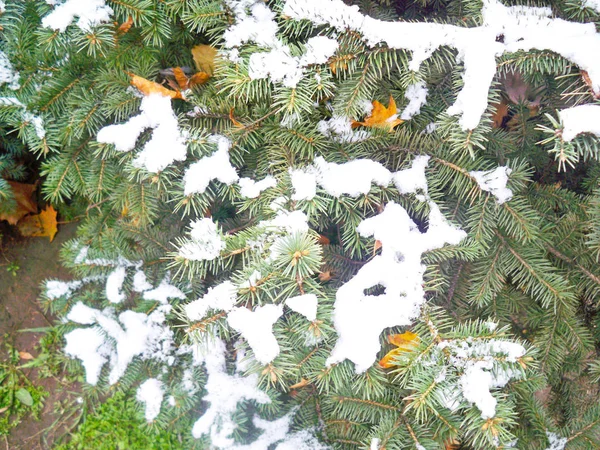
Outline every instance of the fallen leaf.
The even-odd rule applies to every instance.
[[[0,408],[0,414],[3,413],[9,409],[9,408],[7,405],[6,407]]]
[[[129,16],[127,20],[120,25],[117,30],[117,34],[121,35],[127,33],[131,28],[133,24],[133,20],[132,16]]]
[[[330,243],[330,239],[325,236],[320,234],[317,242],[322,245],[329,245]]]
[[[404,122],[402,119],[398,119],[396,103],[391,95],[390,97],[389,104],[387,108],[382,104],[376,100],[372,102],[373,108],[370,115],[362,122],[352,121],[352,127],[355,128],[361,125],[366,127],[377,128],[383,128],[387,129],[391,132],[394,127]]]
[[[383,368],[389,368],[393,367],[393,360],[403,353],[406,353],[412,351],[419,341],[418,335],[410,331],[403,332],[405,333],[390,335],[388,337],[388,342],[397,347],[389,352],[379,361],[379,365]]]
[[[34,402],[34,401],[31,395],[28,390],[24,388],[21,388],[15,392],[15,397],[23,404],[27,406],[32,406]]]
[[[37,213],[38,210],[36,201],[32,198],[37,186],[36,184],[28,184],[11,181],[8,182],[12,189],[14,198],[16,202],[16,210],[9,212],[0,212],[0,221],[5,220],[12,225],[16,225],[18,221],[26,215],[32,213]]]
[[[188,83],[188,78],[184,72],[181,67],[177,67],[173,68],[173,73],[176,81],[180,89],[185,90],[183,89],[187,89]]]
[[[382,242],[380,240],[376,240],[374,243],[373,253],[376,253],[382,246]]]
[[[31,360],[35,358],[30,354],[30,353],[22,351],[19,351],[19,355],[21,359],[26,360]]]
[[[242,128],[246,127],[240,122],[236,120],[233,114],[234,110],[234,108],[231,108],[229,113],[229,117],[235,127]]]
[[[509,107],[508,103],[504,99],[499,103],[492,104],[496,107],[496,112],[492,115],[493,123],[492,128],[501,128],[504,122],[505,117],[508,117]]]
[[[590,88],[592,95],[595,99],[600,99],[600,91],[595,91],[594,89],[594,85],[587,71],[583,70],[581,70],[581,75],[585,84]]]
[[[184,99],[180,91],[176,91],[170,90],[159,84],[155,82],[151,81],[139,76],[132,73],[128,73],[131,77],[131,84],[139,90],[143,94],[147,96],[156,93],[174,99]]]
[[[209,45],[201,44],[192,48],[191,51],[197,70],[197,71],[206,73],[208,76],[212,76],[214,72],[215,65],[214,61],[217,54],[217,49]]]
[[[326,282],[330,280],[332,278],[331,271],[325,271],[319,273],[318,277],[321,282]]]
[[[197,85],[200,85],[206,83],[210,77],[211,76],[207,73],[203,72],[197,72],[189,78],[188,83],[188,88],[191,88]]]
[[[23,236],[30,237],[49,237],[51,242],[57,232],[57,213],[52,206],[47,206],[40,214],[27,216],[22,219],[17,225],[20,232]]]
[[[309,384],[309,381],[306,379],[302,378],[301,381],[289,387],[290,390],[297,389],[301,388]]]

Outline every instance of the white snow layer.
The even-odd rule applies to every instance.
[[[595,10],[600,13],[600,0],[584,0],[584,6]]]
[[[318,305],[318,300],[315,294],[305,294],[300,296],[290,297],[284,302],[288,307],[294,311],[306,317],[310,322],[316,320],[317,309]]]
[[[326,137],[331,138],[334,142],[345,143],[350,143],[363,141],[369,137],[370,133],[365,130],[352,130],[352,122],[347,116],[334,116],[328,120],[321,120],[317,126],[319,132]]]
[[[126,267],[117,267],[108,277],[106,283],[105,291],[106,297],[111,303],[121,303],[125,299],[125,295],[121,291],[126,275]]]
[[[151,300],[157,301],[164,305],[168,303],[169,298],[185,299],[185,294],[180,290],[176,287],[170,284],[167,279],[163,279],[160,284],[156,288],[149,290],[144,291],[143,296],[145,300]]]
[[[184,310],[189,320],[194,321],[202,320],[205,316],[209,309],[214,309],[228,312],[234,307],[237,294],[237,289],[230,281],[226,281],[216,286],[208,289],[207,293],[201,298],[185,305]]]
[[[19,79],[20,77],[19,73],[15,71],[8,57],[4,52],[0,50],[0,85],[7,83],[10,89],[15,90],[20,87]],[[18,100],[16,101],[22,106],[24,106]]]
[[[263,179],[264,180],[256,181],[250,178],[241,178],[238,182],[241,189],[240,193],[243,197],[250,198],[255,198],[259,196],[261,192],[269,188],[277,186],[277,181],[273,176],[268,176]]]
[[[186,196],[195,193],[204,193],[210,181],[217,180],[228,185],[238,181],[239,177],[235,169],[231,164],[229,158],[229,150],[231,143],[227,138],[218,135],[210,137],[217,145],[217,150],[211,155],[203,158],[189,166],[184,176],[184,191]]]
[[[65,282],[57,280],[50,280],[46,282],[46,295],[48,299],[53,300],[62,297],[68,298],[72,295],[73,291],[77,289],[83,285],[82,281]]]
[[[425,86],[425,82],[418,82],[420,83],[413,84],[408,87],[405,93],[405,97],[409,100],[409,103],[403,111],[400,117],[403,120],[410,120],[414,115],[419,114],[421,107],[426,104],[428,90]]]
[[[140,107],[141,113],[129,119],[126,123],[106,126],[99,131],[96,138],[99,143],[115,144],[116,150],[124,152],[130,151],[134,148],[140,134],[147,128],[153,128],[151,139],[145,144],[143,149],[137,156],[133,162],[134,167],[143,167],[149,172],[159,172],[175,161],[183,161],[187,155],[186,141],[178,127],[178,122],[171,105],[171,99],[158,94],[152,94],[143,98]]]
[[[55,7],[53,11],[42,19],[42,26],[63,32],[71,24],[75,17],[80,17],[77,22],[77,26],[84,31],[90,31],[91,27],[97,26],[101,23],[109,22],[114,10],[105,4],[105,0],[67,0],[67,1]]]
[[[374,238],[382,243],[382,252],[361,268],[354,277],[337,290],[333,314],[334,324],[339,336],[336,345],[327,361],[328,366],[348,359],[355,363],[355,370],[359,373],[368,369],[376,359],[380,346],[379,336],[384,329],[389,327],[407,325],[417,316],[424,301],[423,278],[425,267],[421,262],[421,257],[424,252],[442,247],[446,243],[456,245],[466,236],[465,232],[446,222],[437,205],[430,201],[429,227],[426,233],[421,233],[404,208],[393,202],[389,202],[381,214],[362,221],[357,229],[361,236]],[[381,284],[386,290],[379,296],[367,295],[363,291]]]
[[[427,59],[441,46],[448,46],[457,49],[459,59],[464,63],[463,86],[455,102],[447,111],[452,115],[460,115],[460,124],[464,130],[475,129],[487,107],[487,97],[490,85],[496,72],[496,58],[507,52],[538,50],[552,50],[588,72],[595,92],[600,94],[600,60],[597,56],[600,52],[600,36],[593,23],[581,24],[551,17],[551,9],[518,6],[506,7],[497,0],[483,0],[483,26],[469,28],[432,23],[387,22],[363,15],[357,5],[348,6],[341,0],[286,0],[282,14],[296,20],[306,19],[318,25],[328,25],[342,31],[349,29],[361,33],[368,44],[372,47],[384,42],[389,48],[412,50],[411,70],[418,71],[421,63]],[[504,37],[503,43],[496,39],[500,34]]]
[[[547,436],[549,443],[549,445],[546,450],[564,450],[566,445],[568,442],[568,438],[564,438],[552,432],[546,431]]]
[[[149,378],[138,387],[136,398],[140,402],[145,403],[145,417],[147,422],[151,422],[159,415],[164,395],[163,384],[158,380],[154,378]]]
[[[189,233],[190,239],[184,242],[179,249],[179,256],[189,260],[199,261],[206,260],[212,260],[218,257],[220,253],[225,247],[225,243],[222,239],[216,224],[209,218],[198,219],[191,223],[191,228]]]
[[[579,133],[590,133],[600,137],[600,105],[586,104],[566,109],[559,111],[559,117],[564,127],[562,133],[562,139],[565,141],[570,141],[576,137]]]
[[[283,309],[282,305],[267,304],[267,305],[257,307],[252,311],[246,308],[242,307],[235,308],[228,314],[227,319],[228,324],[242,335],[248,342],[254,353],[256,360],[265,365],[269,363],[279,354],[280,348],[272,330],[273,325],[283,313]]]
[[[500,166],[493,170],[487,171],[472,171],[468,173],[475,179],[482,190],[489,192],[496,197],[498,204],[501,204],[511,199],[513,194],[511,190],[506,187],[509,178],[508,177],[512,171],[511,169],[505,166]]]

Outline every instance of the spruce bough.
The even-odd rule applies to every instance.
[[[41,162],[44,198],[55,206],[80,210],[79,236],[63,248],[63,258],[77,280],[44,282],[44,305],[65,320],[55,326],[65,337],[65,364],[81,363],[93,397],[113,389],[134,392],[149,426],[178,431],[185,448],[258,449],[321,448],[424,449],[453,448],[594,449],[600,445],[598,322],[600,215],[598,181],[600,62],[600,13],[594,1],[535,2],[459,1],[360,2],[360,8],[334,0],[241,1],[165,0],[6,1],[2,12],[0,114],[3,130],[13,130]],[[191,53],[199,44],[218,49],[214,58]],[[194,72],[205,73],[198,84],[191,86]]]

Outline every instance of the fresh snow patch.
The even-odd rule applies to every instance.
[[[547,431],[546,432],[549,443],[549,448],[548,446],[546,450],[564,450],[565,447],[568,442],[568,438],[564,438],[555,433]]]
[[[336,142],[343,143],[350,143],[363,141],[369,137],[370,133],[365,130],[353,130],[351,126],[352,122],[347,116],[334,116],[328,120],[321,120],[317,126],[318,131],[324,136]]]
[[[370,450],[379,450],[380,446],[380,439],[378,438],[372,438],[370,445]]]
[[[228,324],[242,335],[248,342],[254,353],[256,360],[265,365],[269,363],[279,354],[280,348],[272,330],[273,325],[282,314],[283,310],[282,305],[277,305],[270,304],[257,307],[252,311],[243,307],[235,308],[229,313],[227,318]]]
[[[505,166],[500,166],[495,169],[488,171],[471,171],[469,173],[476,181],[481,189],[487,192],[489,192],[496,197],[498,204],[502,204],[511,199],[513,194],[511,190],[506,187],[509,178],[508,177],[513,170]]]
[[[600,13],[600,0],[584,0],[584,6],[595,10],[599,13]]]
[[[64,350],[67,355],[80,360],[85,370],[87,383],[93,385],[97,384],[103,365],[107,362],[112,350],[107,346],[104,335],[99,328],[93,327],[91,328],[79,328],[65,334],[66,345]]]
[[[258,374],[253,374],[248,376],[230,375],[226,373],[225,362],[225,356],[226,350],[224,342],[219,340],[209,342],[199,355],[200,359],[205,363],[208,378],[204,388],[207,393],[202,400],[211,404],[193,426],[192,434],[196,439],[204,435],[209,435],[213,446],[223,449],[231,449],[234,445],[234,441],[231,436],[237,426],[231,416],[236,410],[239,402],[246,400],[253,400],[261,404],[266,404],[271,402],[267,394],[257,388],[258,380]]]
[[[106,297],[111,303],[121,303],[125,298],[125,294],[121,291],[126,275],[126,267],[117,267],[108,277],[106,283],[105,291]]]
[[[171,105],[171,99],[157,94],[152,94],[143,98],[140,109],[142,113],[129,119],[126,123],[106,126],[99,131],[96,138],[98,142],[111,144],[115,145],[116,150],[124,152],[130,151],[134,148],[138,138],[143,131],[148,128],[153,128],[152,136],[133,162],[134,167],[143,167],[149,172],[160,172],[175,161],[183,161],[187,155],[186,141],[178,127],[178,122]]]
[[[316,196],[317,180],[317,173],[311,166],[303,169],[295,169],[289,168],[289,172],[294,192],[292,195],[292,200],[311,200]]]
[[[185,242],[179,249],[178,255],[186,259],[195,261],[210,260],[217,258],[225,247],[225,243],[222,239],[216,224],[209,218],[202,218],[192,222],[189,234],[191,239]]]
[[[133,280],[133,290],[138,293],[146,291],[152,289],[152,285],[148,282],[145,274],[142,270],[138,270],[134,275]]]
[[[229,149],[232,143],[226,138],[218,135],[211,137],[211,140],[217,143],[217,151],[211,155],[203,158],[189,166],[184,176],[185,191],[185,195],[196,193],[203,194],[211,180],[217,180],[228,185],[238,181],[239,177],[235,169],[231,164],[229,158]]]
[[[164,395],[163,383],[154,378],[149,378],[138,387],[136,398],[139,401],[145,403],[145,417],[147,422],[151,422],[159,415]]]
[[[305,294],[299,296],[291,297],[286,300],[285,303],[289,308],[298,313],[306,317],[310,322],[316,320],[317,308],[318,304],[318,300],[315,294]]]
[[[57,280],[50,280],[46,282],[46,295],[48,299],[53,300],[64,296],[67,300],[72,295],[73,291],[77,289],[83,285],[82,281],[77,281],[65,282]]]
[[[18,72],[15,71],[8,57],[4,52],[0,50],[0,85],[7,83],[9,88],[13,90],[19,89],[20,85],[19,80],[20,76]],[[17,100],[17,101],[22,107],[22,103]]]
[[[370,191],[372,183],[382,186],[387,186],[391,180],[391,173],[384,166],[377,162],[367,159],[357,159],[342,164],[330,163],[326,161],[322,157],[318,157],[313,161],[318,172],[317,179],[320,186],[329,194],[335,197],[339,197],[344,194],[356,197],[362,194],[366,194]]]
[[[42,19],[42,26],[63,32],[72,22],[77,15],[78,19],[77,26],[84,31],[90,31],[91,27],[97,26],[101,23],[109,22],[113,11],[110,7],[105,4],[105,0],[65,0],[67,1],[59,5],[49,14]]]
[[[421,107],[426,104],[426,102],[428,91],[426,87],[424,82],[420,82],[411,85],[406,89],[405,96],[409,101],[409,103],[403,111],[400,117],[403,120],[410,120],[414,115],[419,114]]]
[[[328,450],[332,448],[319,442],[313,434],[308,430],[303,430],[292,434],[288,434],[284,441],[280,442],[274,450]]]
[[[151,290],[148,290],[143,293],[143,298],[146,300],[153,300],[158,301],[163,304],[167,304],[170,298],[184,299],[187,297],[178,288],[170,284],[167,279],[163,279],[159,286]]]
[[[425,155],[417,155],[414,159],[410,168],[398,171],[393,174],[393,181],[400,194],[416,193],[419,189],[425,194],[427,194],[427,181],[425,175],[425,169],[427,168],[430,157]]]
[[[268,176],[263,179],[264,180],[256,181],[250,178],[241,178],[238,182],[241,189],[240,193],[243,197],[250,198],[255,198],[259,196],[261,192],[269,188],[277,186],[277,181],[273,176]]]
[[[448,224],[436,204],[430,201],[429,227],[426,233],[421,233],[404,208],[393,202],[389,202],[381,214],[364,220],[359,224],[357,231],[364,237],[372,237],[382,243],[382,253],[363,266],[354,277],[337,290],[333,318],[339,338],[327,362],[330,365],[348,359],[355,363],[355,370],[359,373],[368,369],[373,363],[380,348],[379,336],[385,328],[410,324],[413,319],[417,316],[424,301],[423,278],[425,267],[421,262],[422,253],[441,247],[445,244],[457,245],[466,236],[466,232]],[[365,295],[364,291],[379,284],[385,287],[385,292],[379,296]]]
[[[184,305],[184,310],[189,320],[194,321],[202,320],[205,316],[209,309],[215,309],[229,312],[235,305],[237,294],[237,290],[231,281],[226,281],[218,285],[208,289],[207,293],[201,298]]]
[[[562,133],[562,139],[565,141],[571,141],[578,135],[582,133],[590,133],[600,137],[600,105],[587,104],[565,109],[560,111],[559,112],[559,117],[564,127]]]

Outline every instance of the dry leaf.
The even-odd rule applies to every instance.
[[[319,273],[318,277],[321,282],[325,282],[329,281],[332,277],[331,271],[325,271]]]
[[[188,83],[188,78],[181,67],[176,67],[172,69],[175,79],[179,88],[183,90],[187,89]]]
[[[51,242],[57,232],[57,213],[52,206],[47,206],[40,214],[28,216],[19,221],[18,226],[20,232],[23,236],[30,237],[49,237]]]
[[[129,16],[127,20],[120,25],[117,30],[117,34],[121,35],[127,33],[131,28],[133,24],[133,20],[132,16]]]
[[[600,91],[596,92],[594,89],[594,86],[592,81],[587,71],[583,70],[581,70],[581,74],[584,82],[590,89],[593,97],[596,99],[600,99]]]
[[[329,245],[330,243],[330,239],[325,236],[320,234],[317,242],[322,245]]]
[[[290,390],[297,389],[301,388],[309,384],[309,381],[306,379],[302,378],[301,381],[289,387]]]
[[[166,97],[169,97],[173,99],[183,99],[182,95],[180,91],[172,91],[157,83],[146,79],[132,73],[128,73],[131,77],[131,84],[139,90],[143,94],[147,96],[148,95],[157,93]]]
[[[233,114],[234,110],[234,108],[231,108],[229,113],[229,117],[235,127],[242,128],[246,127],[240,122],[236,120]]]
[[[375,240],[374,245],[373,253],[376,253],[382,246],[382,242],[379,240]]]
[[[386,128],[391,132],[394,127],[404,122],[402,119],[398,119],[397,114],[397,108],[394,100],[392,96],[390,96],[389,104],[387,108],[382,104],[376,100],[372,102],[373,106],[373,110],[369,116],[365,118],[363,122],[352,121],[352,127],[355,128],[361,125],[373,128]]]
[[[493,128],[501,128],[504,122],[504,118],[508,116],[509,107],[508,103],[504,100],[502,100],[501,103],[492,104],[496,107],[496,112],[492,115],[493,123]]]
[[[197,71],[206,73],[209,77],[213,75],[214,71],[215,65],[214,61],[217,54],[217,49],[209,45],[201,44],[197,45],[191,49],[192,54],[197,70]]]
[[[392,361],[399,355],[412,351],[419,341],[418,335],[410,331],[407,331],[401,334],[396,334],[388,336],[388,342],[397,347],[389,352],[379,361],[379,365],[383,368],[389,368],[393,367]]]
[[[35,358],[30,354],[30,353],[22,351],[19,351],[19,355],[21,359],[26,360],[31,360]]]
[[[0,221],[5,220],[12,225],[16,225],[18,221],[26,215],[32,213],[38,213],[37,204],[33,198],[33,195],[37,187],[37,184],[28,184],[11,181],[7,182],[11,186],[16,203],[16,209],[11,212],[0,213]]]

